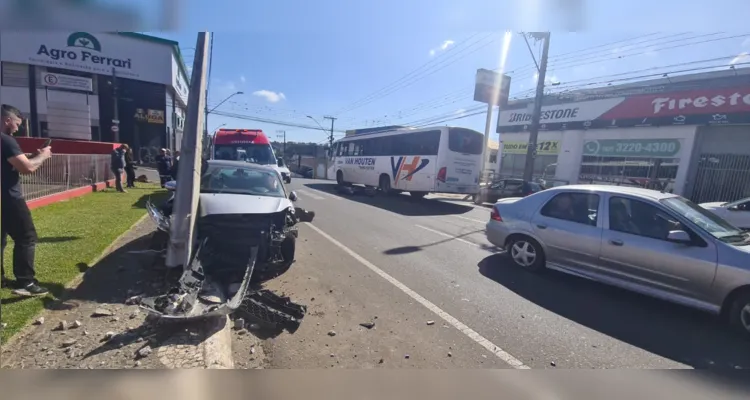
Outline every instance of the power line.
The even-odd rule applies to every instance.
[[[449,58],[442,60],[444,62],[431,66],[434,67],[441,67],[430,71],[426,71],[426,73],[418,77],[416,77],[410,81],[386,91],[362,103],[339,112],[340,113],[347,112],[371,103],[390,94],[410,86],[419,81],[435,73],[444,69],[460,60],[464,57],[474,53],[495,42],[497,38],[491,40],[483,44],[477,48],[461,57],[455,57],[465,51],[469,50],[475,45],[493,35],[491,34],[481,39],[458,52],[452,54],[453,58]]]
[[[270,124],[290,127],[294,127],[319,131],[320,129],[315,126],[271,119],[258,117],[255,116],[231,113],[220,111],[213,111],[212,114],[233,118],[258,122],[266,123]],[[338,132],[345,133],[345,131],[339,130],[334,130],[334,132]]]
[[[419,73],[422,69],[439,60],[452,52],[457,48],[463,45],[479,34],[480,33],[474,33],[466,39],[462,41],[458,44],[449,48],[446,52],[442,53],[436,58],[432,59],[393,82],[355,101],[349,105],[344,107],[335,113],[338,114],[345,111],[350,107],[360,104],[360,103],[369,99],[373,96],[378,94],[400,83],[414,74]]]

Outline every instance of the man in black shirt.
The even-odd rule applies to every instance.
[[[20,174],[30,174],[39,168],[45,161],[51,157],[51,146],[38,150],[36,155],[28,159],[12,135],[17,131],[22,121],[22,116],[20,111],[14,107],[3,104],[0,108],[0,136],[2,140],[0,146],[2,157],[0,161],[1,185],[1,202],[0,206],[2,238],[2,256],[6,247],[8,234],[14,241],[13,262],[13,271],[17,282],[13,283],[5,279],[4,260],[2,260],[2,286],[14,286],[13,294],[28,296],[45,295],[48,291],[40,286],[35,279],[34,262],[37,234],[30,211],[22,194],[20,180]]]

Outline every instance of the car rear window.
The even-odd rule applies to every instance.
[[[449,132],[449,150],[466,154],[478,155],[482,153],[484,137],[481,133],[469,129],[461,128],[451,128]]]

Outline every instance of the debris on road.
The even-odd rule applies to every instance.
[[[245,320],[242,318],[238,318],[234,320],[234,329],[237,330],[243,329],[245,326]]]
[[[363,322],[365,323],[360,323],[359,325],[368,329],[372,329],[375,325],[375,323],[373,322]]]
[[[147,346],[144,347],[138,350],[137,355],[139,357],[144,358],[149,356],[152,352],[152,351],[151,347]]]
[[[428,320],[426,324],[429,326],[436,324],[435,323],[435,321],[430,320],[429,322]]]
[[[334,331],[332,330],[328,332],[328,336],[332,336],[330,337],[336,336],[337,333]]]
[[[378,363],[379,364],[383,364],[384,363],[384,359],[382,358],[381,358]]]
[[[96,317],[113,316],[114,314],[113,312],[107,309],[101,308],[97,308],[92,315],[92,317]]]
[[[45,321],[44,317],[40,317],[33,323],[36,325],[43,325]]]
[[[112,339],[116,336],[116,333],[111,331],[107,331],[104,336],[104,340],[108,341]]]
[[[136,305],[140,304],[142,298],[143,297],[139,295],[135,295],[128,298],[125,302],[126,305]]]
[[[405,357],[405,359],[410,359],[410,355],[406,354]]]
[[[452,352],[449,351],[447,354],[448,357],[452,357]]]
[[[72,325],[72,328],[78,328],[82,326],[82,325],[81,321],[77,320],[75,320]],[[84,334],[87,334],[87,332],[84,332]]]
[[[55,330],[60,331],[64,331],[68,329],[68,325],[67,321],[63,320],[62,320],[56,328]]]
[[[72,339],[68,339],[62,342],[62,347],[69,347],[77,343],[77,339],[76,339],[70,338]]]
[[[553,360],[551,363],[550,361],[550,365],[554,367],[556,366],[556,364]]]

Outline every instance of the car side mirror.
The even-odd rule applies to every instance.
[[[289,197],[288,197],[290,201],[295,202],[298,200],[298,197],[295,191],[291,191],[293,192],[290,192]]]
[[[675,243],[688,244],[692,242],[692,239],[688,233],[682,230],[674,230],[670,231],[667,237],[667,241]]]
[[[165,183],[165,189],[169,191],[176,191],[176,181],[172,180]]]

